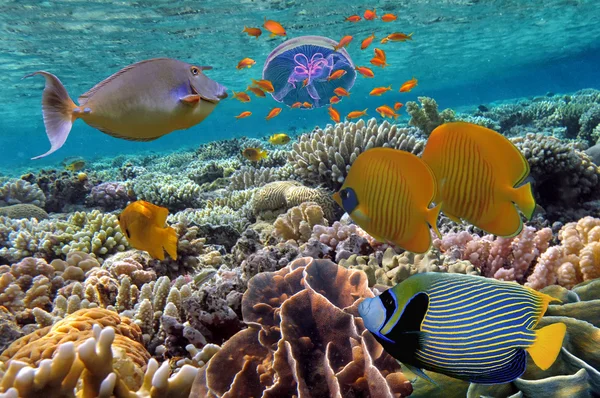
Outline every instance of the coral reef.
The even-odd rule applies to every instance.
[[[18,179],[19,180],[11,180],[4,183],[0,188],[0,207],[17,204],[31,204],[43,208],[46,203],[46,197],[40,187],[34,183],[33,184],[27,181]]]
[[[95,186],[92,188],[90,193],[87,198],[87,204],[92,207],[98,207],[105,211],[108,211],[125,208],[129,202],[137,200],[132,191],[123,183],[117,182],[106,182]]]
[[[183,176],[175,176],[167,174],[148,173],[141,175],[134,180],[133,189],[137,198],[143,200],[150,202],[156,205],[165,207],[172,211],[182,210],[188,208],[198,207],[200,203],[201,190],[200,186],[188,178]]]
[[[444,123],[450,122],[455,120],[455,114],[453,110],[449,109],[439,112],[437,103],[434,99],[427,97],[418,97],[418,101],[421,103],[421,107],[415,102],[409,100],[406,104],[406,111],[411,117],[408,124],[419,128],[428,137],[435,128]]]
[[[379,126],[374,118],[366,122],[362,119],[355,123],[347,122],[334,125],[328,125],[324,130],[317,128],[310,134],[303,134],[294,145],[289,157],[289,161],[293,166],[295,175],[304,182],[308,184],[320,183],[332,190],[339,190],[353,162],[359,154],[373,147],[389,147],[408,151],[419,155],[423,150],[425,141],[419,137],[416,131],[410,128],[402,128],[385,121]]]
[[[363,273],[343,269],[330,261],[300,258],[278,272],[262,273],[250,280],[248,289],[243,298],[242,307],[243,316],[249,327],[230,338],[200,372],[191,393],[203,397],[215,397],[225,395],[262,397],[273,396],[341,396],[345,397],[366,396],[381,397],[406,396],[412,392],[411,384],[401,372],[399,364],[377,344],[357,315],[357,307],[361,297],[373,297]],[[238,355],[241,349],[245,355]]]
[[[311,236],[312,232],[314,226],[327,224],[327,220],[325,220],[322,208],[316,202],[305,202],[297,206],[290,208],[285,214],[278,216],[274,223],[274,230],[273,235],[282,240],[287,240],[292,239],[298,242],[307,242]]]
[[[35,205],[31,204],[15,204],[10,206],[0,207],[0,215],[5,216],[9,218],[16,219],[30,219],[34,218],[39,221],[44,220],[50,218],[47,212],[41,208]]]

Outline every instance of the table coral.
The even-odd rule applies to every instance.
[[[422,152],[425,142],[413,128],[402,128],[385,121],[379,125],[374,118],[366,122],[362,119],[355,123],[347,122],[326,126],[324,130],[317,127],[312,133],[302,135],[294,145],[289,157],[289,162],[293,165],[295,175],[307,184],[313,185],[317,183],[323,184],[331,190],[339,190],[352,164],[359,154],[373,147],[389,147],[403,150],[418,154]]]
[[[244,320],[251,326],[232,337],[200,372],[191,391],[195,396],[214,397],[225,395],[262,397],[297,396],[333,396],[352,397],[356,396],[393,397],[409,396],[412,391],[411,384],[400,371],[400,365],[379,346],[358,317],[357,306],[361,297],[373,297],[364,274],[344,269],[329,261],[300,258],[280,271],[260,274],[251,279],[242,303]]]

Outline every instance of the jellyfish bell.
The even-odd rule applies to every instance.
[[[302,103],[307,102],[313,105],[310,109],[327,106],[336,88],[341,87],[349,91],[353,85],[356,77],[354,65],[347,51],[343,47],[336,52],[334,48],[338,43],[331,39],[320,36],[303,36],[286,41],[274,49],[266,59],[263,71],[262,78],[268,80],[273,84],[274,90],[271,94],[275,100],[290,106],[298,102]],[[329,79],[331,74],[342,69],[347,73],[336,79]]]

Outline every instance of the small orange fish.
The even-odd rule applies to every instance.
[[[357,66],[356,68],[355,66],[356,71],[357,71],[362,75],[367,78],[372,78],[374,77],[374,73],[370,68],[361,66]]]
[[[276,108],[271,109],[271,110],[266,117],[266,120],[269,120],[277,116],[281,112],[282,108],[274,107]]]
[[[352,15],[346,18],[345,17],[345,21],[352,22],[357,22],[361,20],[361,17],[358,15]]]
[[[350,94],[348,91],[341,87],[337,87],[339,88],[334,89],[334,93],[338,96],[343,96],[347,97],[351,95]]]
[[[237,119],[245,118],[250,116],[253,114],[249,111],[245,111],[236,116],[234,117]]]
[[[389,66],[390,65],[386,63],[386,61],[380,58],[375,57],[371,59],[370,62],[372,65],[380,67],[385,68],[385,66]]]
[[[328,111],[330,117],[334,122],[339,123],[340,123],[340,119],[341,120],[339,112],[331,106],[329,106]]]
[[[300,88],[304,88],[308,85],[309,79],[310,78],[305,78],[307,79],[304,79],[302,83],[302,87]]]
[[[312,106],[312,104],[308,102],[305,102],[301,105],[305,108],[311,108]]]
[[[257,63],[256,62],[256,61],[250,58],[245,58],[240,61],[239,62],[236,68],[239,70],[243,69],[244,68],[249,68]]]
[[[385,44],[390,40],[386,37],[385,37],[380,41],[381,44]]]
[[[391,22],[397,20],[397,16],[393,14],[389,13],[385,13],[381,18],[382,21],[385,22]]]
[[[407,81],[402,84],[399,90],[399,92],[409,92],[416,86],[417,86],[418,81],[417,79],[413,77],[412,79]]]
[[[263,90],[270,93],[274,92],[274,88],[270,80],[259,80],[251,79],[253,83],[254,84],[258,86]]]
[[[292,107],[290,108],[299,108],[303,105],[302,104],[301,102],[296,102],[290,106]]]
[[[330,104],[336,104],[340,102],[342,100],[337,96],[332,96],[330,99]]]
[[[375,34],[373,32],[373,34],[362,41],[361,46],[361,50],[363,50],[369,47],[369,46],[375,38]]]
[[[386,87],[378,87],[371,90],[370,95],[373,96],[380,96],[384,93],[388,91],[391,91],[392,87],[390,86]]]
[[[387,57],[385,51],[378,48],[375,48],[374,50],[375,58],[378,58],[384,61],[386,61]]]
[[[412,40],[412,37],[413,33],[411,33],[407,35],[403,33],[392,33],[386,37],[387,40],[392,41],[397,41],[404,42],[402,41]]]
[[[286,36],[286,32],[282,25],[278,22],[271,20],[267,20],[265,16],[263,27],[270,32],[271,32],[271,36],[269,37],[282,36]]]
[[[349,119],[353,119],[358,118],[362,116],[367,116],[367,112],[366,114],[367,109],[366,109],[362,111],[353,111],[349,113],[346,117]]]
[[[233,94],[233,98],[237,99],[242,102],[250,102],[251,100],[248,94],[244,92],[240,92],[236,93],[236,92],[232,90]]]
[[[264,97],[266,96],[265,92],[263,92],[260,88],[256,87],[248,86],[247,89],[248,90],[252,92],[258,97]]]
[[[400,115],[396,113],[395,113],[393,109],[386,105],[384,105],[377,108],[376,107],[376,112],[380,114],[381,117],[386,118],[392,118],[396,119]]]
[[[402,108],[403,106],[403,104],[399,102],[396,102],[394,105],[394,110],[396,110],[396,111]]]
[[[340,69],[332,73],[331,74],[328,78],[328,81],[338,79],[345,75],[348,72],[344,71],[346,70]]]
[[[168,213],[167,209],[142,200],[138,200],[128,205],[118,217],[119,224],[122,231],[125,234],[130,245],[139,250],[147,251],[152,257],[162,261],[165,258],[164,251],[166,251],[172,259],[177,260],[177,249],[178,239],[177,232],[171,227],[166,225]]]
[[[373,20],[377,18],[376,11],[375,7],[373,10],[371,10],[367,9],[364,13],[364,19],[367,20]]]
[[[337,51],[343,47],[347,47],[352,40],[353,40],[353,36],[348,35],[343,37],[342,38],[336,46],[334,46],[334,50]]]
[[[242,151],[242,155],[247,159],[251,161],[256,162],[267,158],[267,151],[260,148],[247,148]]]
[[[257,38],[262,35],[262,31],[260,28],[248,27],[244,26],[242,33],[246,33],[250,36]]]

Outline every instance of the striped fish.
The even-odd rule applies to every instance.
[[[431,244],[430,225],[439,236],[436,224],[440,206],[429,209],[428,207],[435,195],[435,179],[429,167],[418,157],[408,152],[389,148],[372,148],[359,155],[352,165],[340,191],[333,195],[334,200],[346,211],[355,222],[377,240],[383,242],[389,242],[415,253],[423,253],[428,250]]]
[[[551,301],[556,300],[552,297],[512,282],[504,282],[477,276],[443,273],[422,273],[411,277],[375,298],[364,299],[358,309],[366,327],[390,354],[411,368],[425,369],[475,383],[496,384],[509,382],[519,377],[524,373],[527,363],[526,350],[530,354],[535,364],[543,370],[549,368],[558,356],[566,330],[566,325],[562,323],[553,324],[538,330],[534,329]]]
[[[535,203],[529,183],[513,188],[523,182],[529,173],[529,166],[527,160],[511,142],[499,133],[478,125],[462,122],[442,124],[431,133],[423,153],[422,158],[431,168],[439,184],[435,202],[444,202],[441,211],[457,223],[462,219],[492,234],[505,237],[517,235],[522,230],[522,220],[514,204],[520,208],[529,220],[534,213]]]

